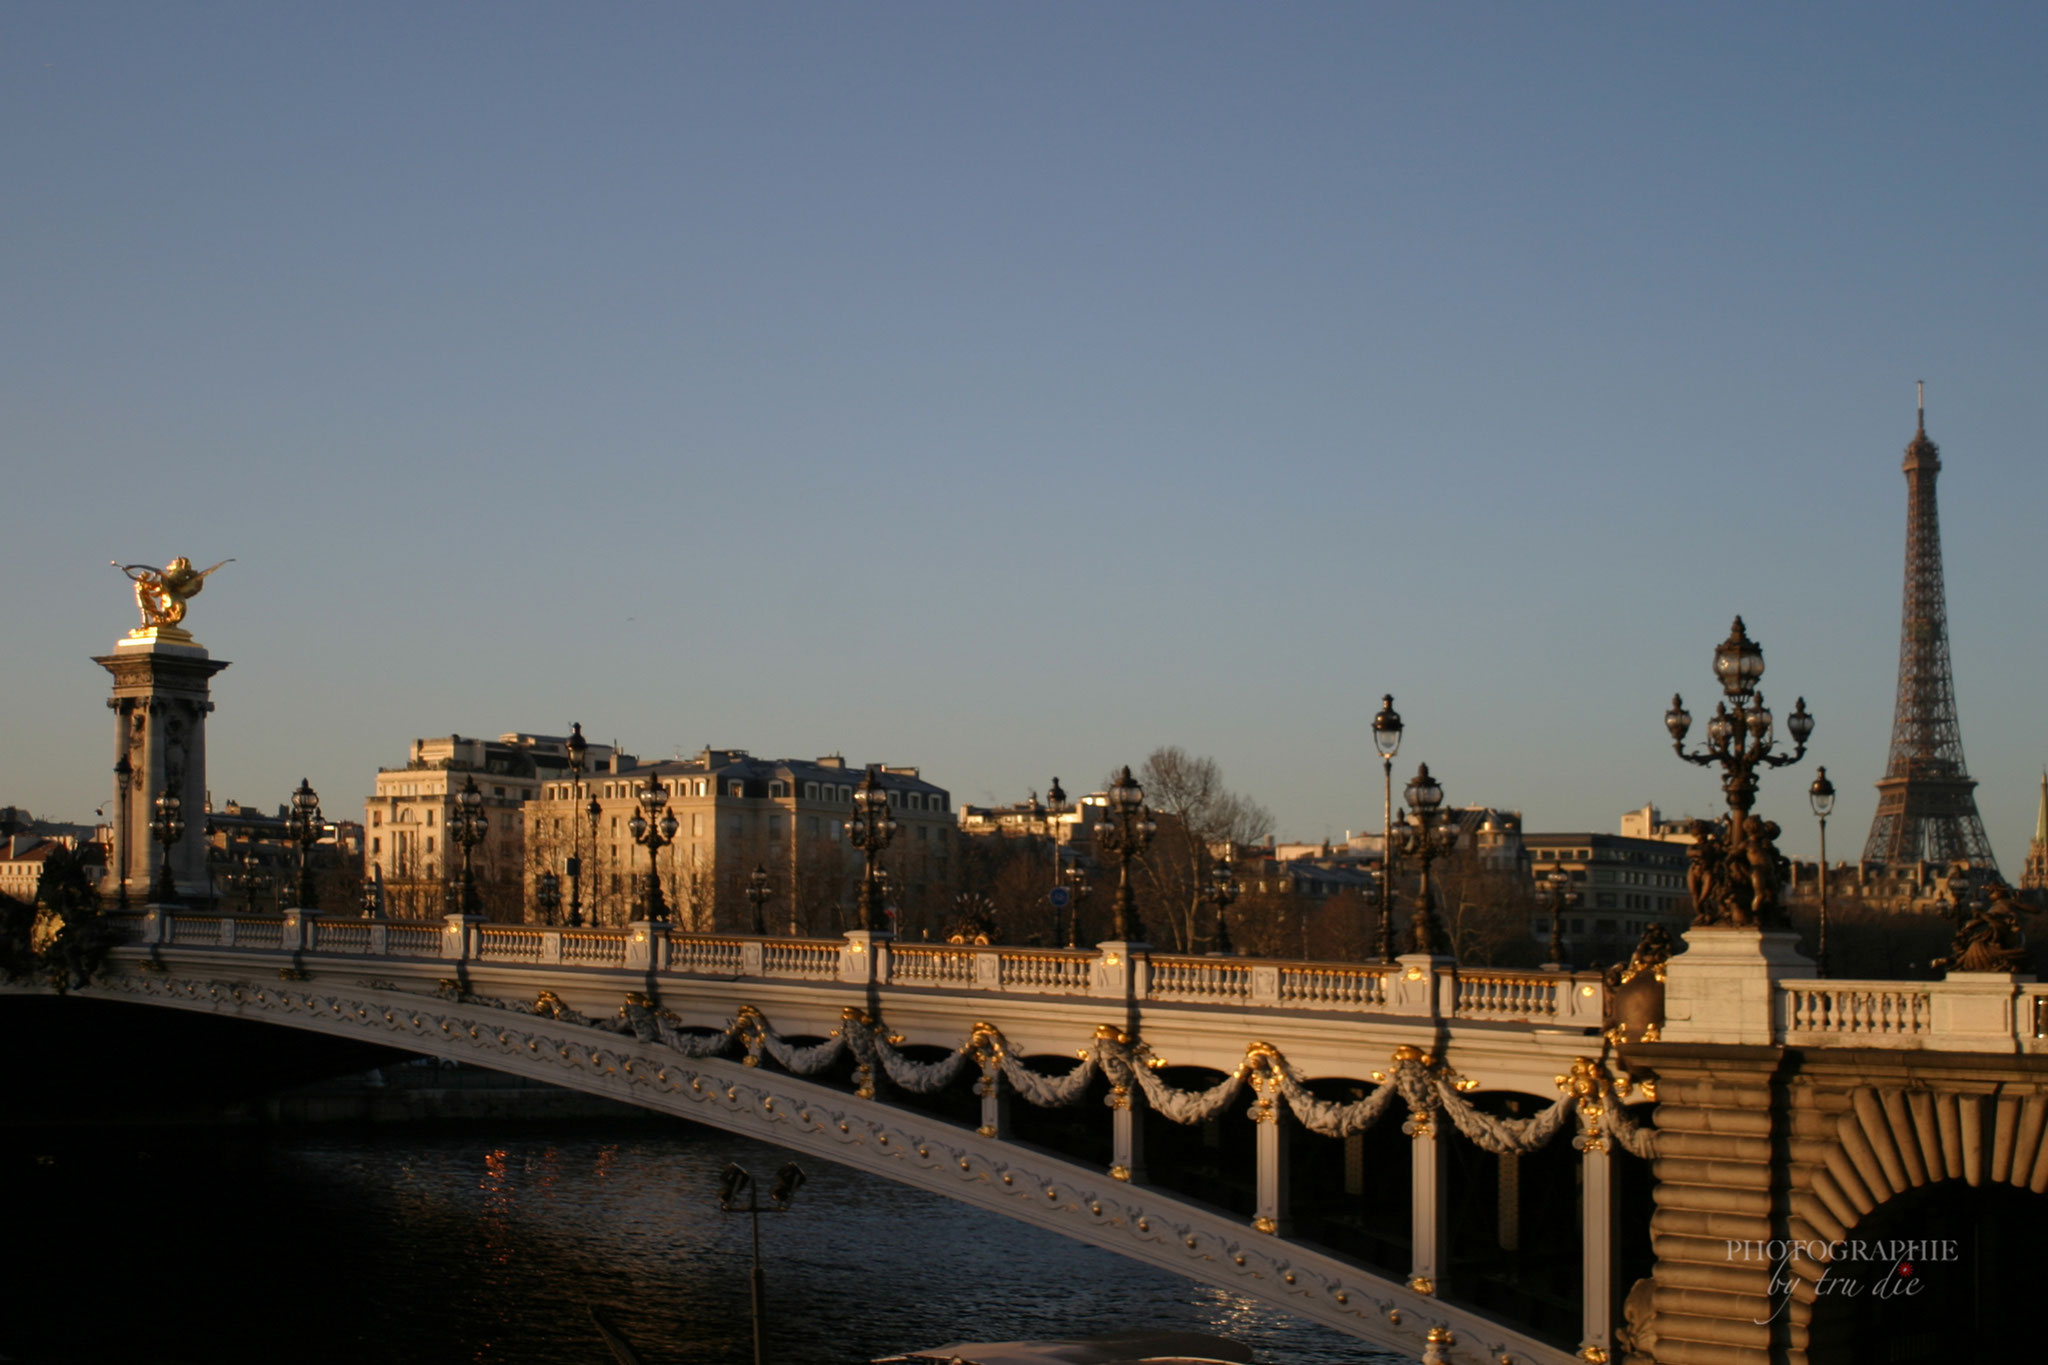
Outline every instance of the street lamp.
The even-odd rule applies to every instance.
[[[161,858],[157,884],[153,891],[153,899],[160,904],[177,904],[177,893],[171,863],[171,850],[186,832],[182,811],[182,800],[172,788],[166,787],[154,802],[154,812],[150,824],[151,837],[161,846]]]
[[[1058,777],[1054,775],[1051,785],[1046,793],[1045,809],[1045,824],[1052,864],[1052,887],[1059,887],[1061,858],[1058,832],[1058,819],[1070,808],[1066,792],[1061,787]]]
[[[1422,764],[1403,792],[1414,823],[1403,831],[1403,851],[1413,855],[1421,865],[1416,907],[1411,919],[1412,951],[1419,954],[1439,955],[1449,950],[1448,936],[1434,910],[1430,871],[1433,861],[1449,851],[1457,832],[1436,822],[1442,817],[1443,788],[1431,775],[1426,764]]]
[[[580,856],[581,832],[572,812],[571,819],[572,848],[563,868],[571,888],[567,923],[573,927],[582,925],[581,884],[582,861]],[[582,776],[585,770],[588,746],[578,722],[572,724],[572,731],[564,746],[572,780],[572,802],[582,800]],[[595,827],[593,822],[593,857]]]
[[[133,831],[130,827],[130,808],[134,771],[125,749],[114,767],[119,798],[119,833],[117,841],[120,853],[120,864],[117,870],[116,901],[117,909],[126,910],[128,906],[128,885]]]
[[[1107,791],[1107,811],[1109,818],[1096,826],[1099,847],[1118,859],[1119,871],[1112,936],[1115,941],[1141,941],[1144,931],[1136,904],[1130,869],[1133,859],[1145,849],[1158,827],[1144,801],[1144,791],[1126,765]]]
[[[561,894],[560,877],[551,871],[543,871],[536,878],[536,898],[543,924],[553,924],[561,905]]]
[[[649,864],[644,916],[649,922],[659,923],[667,920],[668,913],[659,880],[658,855],[660,848],[673,841],[679,823],[675,815],[667,810],[669,797],[665,788],[651,772],[646,779],[638,798],[639,808],[628,822],[628,829],[635,842],[647,847]]]
[[[317,909],[317,902],[311,872],[310,854],[322,831],[323,822],[318,795],[303,776],[300,785],[291,795],[286,821],[288,837],[298,845],[298,909]]]
[[[765,865],[758,864],[750,875],[743,894],[752,906],[753,934],[766,935],[764,909],[766,903],[772,896],[770,878]],[[794,936],[794,924],[792,920],[792,936]]]
[[[1723,789],[1730,811],[1725,839],[1714,841],[1702,835],[1691,851],[1697,923],[1782,928],[1786,919],[1778,894],[1777,826],[1752,817],[1759,767],[1784,767],[1802,759],[1815,722],[1801,697],[1785,724],[1797,747],[1790,756],[1775,752],[1774,719],[1757,685],[1765,669],[1761,647],[1749,639],[1742,619],[1737,616],[1728,638],[1715,648],[1714,670],[1725,691],[1707,728],[1708,747],[1688,753],[1683,745],[1692,720],[1677,694],[1664,719],[1678,756],[1697,765],[1719,764],[1723,771]]]
[[[1547,875],[1546,897],[1551,918],[1551,930],[1548,948],[1548,960],[1544,965],[1547,970],[1566,971],[1565,947],[1562,928],[1563,913],[1571,904],[1570,875],[1563,868],[1557,868]]]
[[[1817,974],[1822,977],[1828,976],[1827,934],[1829,913],[1825,832],[1827,820],[1835,805],[1836,790],[1828,778],[1825,766],[1820,766],[1809,790],[1810,806],[1818,821],[1820,845],[1819,860],[1819,921],[1817,951]]]
[[[1395,843],[1391,823],[1391,765],[1400,745],[1403,728],[1401,718],[1394,709],[1391,694],[1384,694],[1382,707],[1372,720],[1373,742],[1383,761],[1384,799],[1383,817],[1382,872],[1380,880],[1380,916],[1377,946],[1380,961],[1390,964],[1394,959],[1391,920],[1391,904]]]
[[[383,900],[381,880],[365,879],[361,896],[362,917],[367,920],[375,920],[383,917]]]
[[[1238,898],[1241,889],[1234,880],[1232,864],[1227,860],[1218,860],[1212,864],[1209,884],[1201,893],[1201,899],[1214,907],[1216,926],[1212,956],[1228,956],[1235,954],[1230,940],[1227,913],[1229,906]]]
[[[460,902],[460,914],[471,917],[481,916],[482,908],[473,873],[473,849],[486,837],[488,818],[483,809],[483,796],[472,774],[466,777],[464,786],[456,795],[453,811],[448,820],[448,835],[462,847],[463,857]]]
[[[1082,907],[1092,894],[1093,886],[1089,880],[1085,868],[1076,865],[1066,869],[1065,876],[1069,900],[1066,931],[1064,942],[1067,948],[1078,948],[1078,930]]]
[[[885,880],[879,868],[879,859],[900,827],[890,814],[887,791],[880,785],[875,768],[869,766],[863,783],[854,792],[855,815],[845,825],[850,844],[864,855],[865,862],[860,895],[861,923],[863,929],[872,933],[885,931]]]
[[[599,827],[603,809],[594,792],[588,802],[585,812],[591,831],[592,861],[597,862]],[[591,903],[591,921],[594,925],[600,922],[600,886],[593,876]],[[614,866],[616,866],[616,845],[614,845]],[[614,889],[616,889],[616,873],[614,873]]]
[[[257,886],[262,879],[260,873],[261,861],[253,847],[246,845],[238,856],[231,855],[230,861],[237,865],[240,870],[227,873],[226,879],[231,886],[240,888],[243,896],[245,914],[254,914]]]
[[[721,1176],[720,1208],[724,1211],[745,1213],[751,1215],[753,1250],[751,1277],[751,1296],[754,1351],[754,1365],[765,1365],[765,1288],[760,1256],[760,1233],[759,1216],[762,1212],[787,1213],[796,1191],[807,1181],[804,1172],[792,1160],[780,1168],[768,1192],[768,1204],[764,1206],[759,1202],[751,1173],[736,1164],[728,1164]],[[744,1205],[737,1202],[742,1194],[747,1198]]]

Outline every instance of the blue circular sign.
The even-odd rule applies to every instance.
[[[1049,893],[1049,900],[1052,907],[1056,909],[1065,909],[1070,904],[1071,896],[1069,889],[1063,886],[1055,886]]]

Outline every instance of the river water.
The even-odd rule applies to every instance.
[[[0,1181],[12,1261],[0,1314],[0,1360],[28,1365],[289,1360],[297,1364],[612,1365],[588,1311],[603,1306],[650,1365],[742,1365],[750,1360],[748,1219],[718,1210],[718,1174],[729,1161],[747,1166],[765,1186],[788,1153],[684,1123],[604,1122],[552,1125],[474,1123],[433,1127],[19,1131],[0,1137]],[[1216,1332],[1251,1344],[1265,1362],[1394,1362],[1347,1338],[1224,1292],[947,1200],[814,1161],[791,1212],[761,1219],[774,1365],[856,1365],[875,1356],[953,1341],[1052,1337],[1150,1327]]]

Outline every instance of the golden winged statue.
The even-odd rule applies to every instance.
[[[122,564],[117,561],[109,561],[133,580],[136,602],[141,615],[141,629],[178,629],[186,614],[186,602],[201,592],[206,577],[234,559],[223,560],[202,571],[195,570],[187,557],[177,557],[161,569],[143,564]]]

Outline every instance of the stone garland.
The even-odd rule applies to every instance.
[[[531,1010],[572,1024],[624,1033],[695,1058],[718,1056],[739,1040],[749,1066],[765,1056],[792,1075],[815,1076],[851,1052],[860,1094],[872,1098],[876,1072],[907,1094],[931,1094],[949,1087],[977,1063],[983,1073],[976,1092],[983,1094],[998,1072],[1025,1102],[1044,1108],[1078,1104],[1098,1073],[1111,1083],[1111,1104],[1135,1085],[1159,1114],[1184,1126],[1207,1121],[1229,1110],[1248,1081],[1278,1095],[1307,1130],[1324,1136],[1346,1137],[1366,1131],[1402,1099],[1411,1119],[1442,1111],[1464,1137],[1491,1154],[1523,1154],[1546,1146],[1566,1127],[1576,1099],[1569,1091],[1537,1116],[1513,1120],[1484,1113],[1463,1097],[1473,1084],[1414,1047],[1396,1049],[1389,1073],[1374,1072],[1375,1090],[1348,1104],[1316,1098],[1296,1067],[1267,1043],[1252,1044],[1239,1066],[1219,1083],[1200,1091],[1171,1087],[1155,1073],[1164,1064],[1147,1045],[1105,1025],[1078,1055],[1078,1063],[1062,1075],[1045,1075],[1012,1056],[999,1030],[984,1023],[950,1056],[935,1062],[914,1062],[861,1009],[847,1008],[840,1027],[819,1043],[799,1048],[781,1037],[755,1007],[743,1006],[724,1030],[685,1028],[675,1015],[637,993],[628,997],[615,1020],[599,1021],[579,1014],[545,991]],[[1595,1087],[1591,1096],[1578,1096],[1581,1132],[1596,1140],[1603,1129],[1622,1150],[1645,1160],[1655,1155],[1655,1131],[1630,1117],[1605,1070],[1583,1060],[1577,1068]]]

